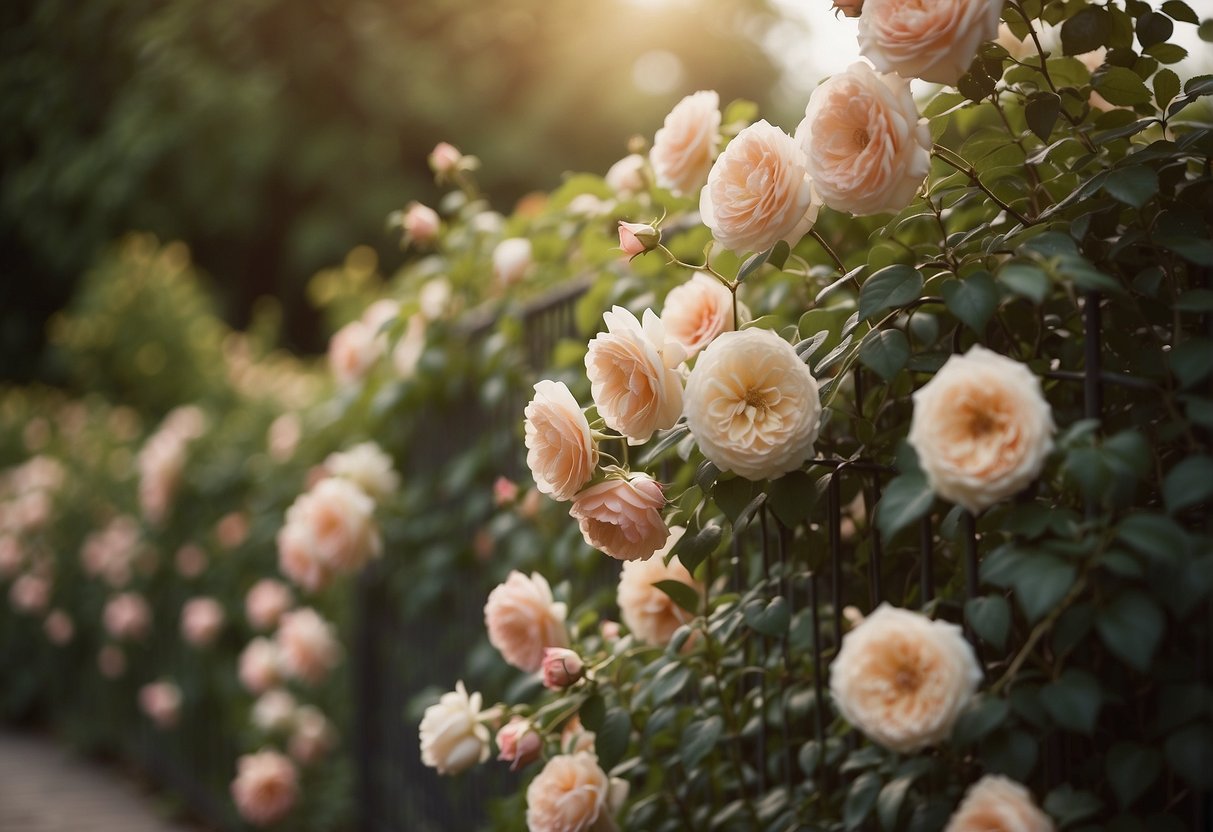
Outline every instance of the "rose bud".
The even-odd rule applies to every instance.
[[[446,142],[439,142],[428,156],[428,162],[432,171],[440,177],[448,176],[456,171],[463,159],[462,153],[452,145]]]
[[[570,686],[579,680],[583,674],[583,662],[576,652],[567,648],[555,648],[549,647],[544,650],[542,667],[543,683],[547,688],[554,690],[562,689]]]
[[[851,18],[859,17],[863,6],[863,0],[834,0],[833,5],[834,11],[840,12],[845,16]]]
[[[638,223],[632,223],[620,221],[618,229],[619,233],[620,247],[629,258],[633,258],[655,248],[659,245],[661,237],[660,231],[650,224]]]
[[[525,719],[516,716],[498,731],[496,739],[499,750],[498,761],[511,762],[510,771],[516,771],[538,758],[542,749],[542,738]]]

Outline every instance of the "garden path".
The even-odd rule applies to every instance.
[[[0,729],[0,832],[198,832],[195,828],[168,821],[157,810],[153,797],[120,772],[82,758],[46,737]]]

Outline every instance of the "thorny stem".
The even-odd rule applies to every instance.
[[[959,161],[948,157],[953,153],[937,143],[932,151],[934,156],[962,173],[966,174],[972,183],[986,194],[997,205],[1017,220],[1021,225],[1030,226],[1033,222],[1021,214],[997,196],[985,185],[980,181],[977,171],[958,157]]]
[[[1064,598],[1033,629],[1024,645],[1016,655],[1004,673],[990,688],[990,695],[996,695],[1005,687],[1011,683],[1023,664],[1032,653],[1039,641],[1049,632],[1060,617],[1086,588],[1085,578],[1080,577]]]
[[[846,274],[847,270],[845,264],[828,244],[815,227],[810,229],[810,234],[824,250],[834,263],[840,274]]]
[[[693,271],[701,271],[706,272],[714,276],[732,291],[736,288],[734,285],[735,281],[731,281],[712,268],[710,263],[705,257],[705,262],[701,265],[692,264],[681,260],[675,255],[662,243],[658,243],[654,250],[659,250],[669,258],[668,262]]]

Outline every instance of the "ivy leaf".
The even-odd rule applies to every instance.
[[[1130,106],[1148,103],[1152,95],[1139,76],[1130,69],[1118,66],[1105,66],[1092,75],[1092,84],[1095,90],[1109,102],[1116,105]]]
[[[1167,474],[1163,484],[1163,493],[1168,512],[1174,514],[1205,501],[1213,496],[1213,457],[1202,455],[1187,457],[1174,466]]]
[[[978,272],[962,279],[945,283],[942,288],[942,293],[948,308],[957,318],[979,334],[983,333],[988,322],[998,305],[998,291],[989,274],[985,272]]]
[[[866,337],[859,351],[859,361],[887,381],[891,381],[905,365],[910,353],[908,340],[903,331],[897,329],[877,330],[872,337]]]
[[[701,597],[694,589],[681,581],[673,580],[661,580],[652,585],[664,593],[680,607],[693,615],[698,614],[701,602]]]
[[[1056,723],[1066,730],[1090,736],[1094,729],[1103,699],[1102,690],[1097,679],[1088,672],[1070,667],[1063,672],[1059,679],[1041,688],[1039,696],[1041,704]]]
[[[690,723],[682,733],[680,756],[684,767],[689,771],[695,768],[712,749],[717,743],[723,732],[723,718],[717,714],[704,719]]]
[[[1136,208],[1140,208],[1158,192],[1159,186],[1158,174],[1151,168],[1138,164],[1117,169],[1110,172],[1104,183],[1105,190],[1113,197],[1119,201]]]
[[[922,273],[910,266],[899,264],[893,264],[877,271],[868,278],[861,287],[858,306],[859,319],[867,319],[887,309],[904,305],[918,298],[924,283]]]
[[[882,537],[886,542],[891,541],[897,532],[918,520],[928,512],[934,501],[934,494],[928,486],[925,476],[919,471],[902,473],[887,484],[876,509],[876,522]]]
[[[1059,96],[1053,92],[1034,92],[1028,99],[1024,112],[1027,123],[1034,134],[1043,141],[1047,142],[1060,113],[1061,103]]]
[[[1165,627],[1165,616],[1156,603],[1143,593],[1136,591],[1127,591],[1120,594],[1098,612],[1096,619],[1096,628],[1108,650],[1139,671],[1146,672],[1149,668]]]
[[[851,830],[859,828],[872,810],[875,804],[882,785],[880,777],[872,772],[866,772],[857,778],[850,789],[845,802],[843,814],[844,825],[847,830]]]
[[[1127,809],[1157,778],[1161,772],[1162,756],[1157,749],[1130,742],[1116,742],[1109,750],[1105,758],[1105,767],[1109,783],[1122,809]]]
[[[1009,633],[1011,617],[1010,606],[1005,598],[999,594],[969,599],[965,605],[965,616],[973,630],[981,639],[1001,651],[1005,648],[1006,640]]]

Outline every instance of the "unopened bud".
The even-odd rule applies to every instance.
[[[661,236],[660,231],[650,224],[632,223],[621,221],[619,225],[619,233],[620,247],[629,259],[654,249],[660,244]]]
[[[542,669],[544,686],[555,691],[568,687],[576,682],[582,677],[584,668],[581,658],[575,651],[565,648],[545,648],[543,658]]]

